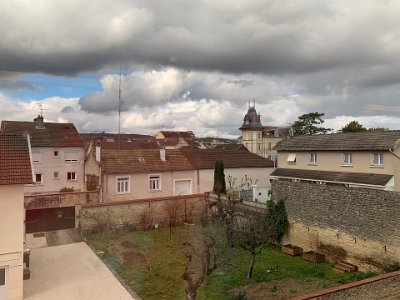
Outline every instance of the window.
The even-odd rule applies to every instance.
[[[42,174],[38,173],[36,173],[35,176],[35,183],[38,184],[42,184],[43,182],[43,178]]]
[[[70,152],[65,152],[65,162],[78,162],[78,152],[76,151],[68,151]]]
[[[372,156],[372,165],[377,166],[383,166],[384,162],[383,157],[383,153],[373,153]]]
[[[288,155],[287,162],[290,164],[295,164],[296,162],[296,155],[295,153],[291,153]]]
[[[130,187],[130,177],[126,176],[122,177],[117,177],[116,180],[116,189],[117,193],[121,194],[124,193],[129,193]]]
[[[272,150],[272,143],[268,143],[268,150]]]
[[[343,164],[346,165],[351,165],[352,163],[352,154],[350,153],[344,153],[343,156]]]
[[[261,151],[261,143],[258,143],[258,151]]]
[[[35,163],[40,163],[41,161],[41,154],[39,153],[32,153],[32,162]]]
[[[161,180],[160,175],[150,175],[149,178],[149,190],[152,191],[157,191],[161,190]]]
[[[53,156],[55,157],[59,157],[59,152],[60,151],[56,150],[54,151],[53,152]]]
[[[312,152],[310,153],[309,154],[309,164],[316,164],[317,162],[317,153],[313,152]]]
[[[57,171],[53,173],[53,178],[55,179],[59,179],[59,171],[58,173]]]
[[[5,268],[0,268],[0,286],[4,286],[5,284],[6,275],[5,270],[6,272]]]
[[[77,172],[67,172],[67,180],[77,180],[76,173]]]

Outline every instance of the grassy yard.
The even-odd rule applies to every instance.
[[[198,292],[198,299],[234,299],[234,295],[245,289],[248,299],[260,298],[283,299],[311,291],[334,286],[365,278],[374,275],[360,273],[342,274],[333,272],[329,263],[315,264],[304,261],[301,257],[292,257],[282,253],[278,248],[268,247],[257,257],[252,279],[246,280],[246,273],[249,262],[249,255],[240,248],[223,248],[223,255],[225,264],[212,273],[200,288]],[[135,292],[145,300],[152,299],[185,299],[185,283],[182,277],[186,262],[186,248],[184,244],[189,240],[189,226],[172,228],[172,235],[168,229],[161,229],[145,231],[137,231],[122,235],[87,235],[86,237],[89,243],[99,250],[104,251],[104,260],[111,265],[132,288]]]

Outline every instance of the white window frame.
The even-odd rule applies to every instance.
[[[288,158],[287,156],[287,160],[288,164],[296,164],[296,153],[289,153]]]
[[[156,191],[161,191],[161,175],[159,174],[151,174],[148,176],[149,182],[149,191],[153,192]]]
[[[187,194],[180,194],[183,195],[191,195],[192,193],[192,179],[175,179],[177,180],[173,180],[174,184],[173,186],[174,192],[173,190],[174,194],[174,195],[179,196],[181,196],[176,194],[176,182],[183,181],[189,181],[189,193]]]
[[[79,162],[79,152],[77,151],[65,151],[64,155],[64,159],[65,163],[74,163]],[[76,154],[76,160],[75,158],[73,159],[67,159],[67,155],[72,153]]]
[[[4,269],[5,276],[4,285],[1,285],[0,288],[0,299],[3,299],[2,296],[6,296],[5,297],[4,299],[8,299],[8,290],[9,272],[9,267],[7,266],[1,266],[0,264],[0,269]]]
[[[315,152],[309,152],[308,159],[308,164],[315,165],[317,164],[317,153]]]
[[[125,194],[130,193],[130,185],[131,177],[129,176],[116,176],[116,194]]]
[[[352,165],[353,163],[352,153],[343,153],[343,165]]]
[[[371,165],[374,166],[382,167],[384,164],[384,154],[382,153],[372,153],[371,158]],[[377,157],[377,161],[376,159]]]
[[[67,172],[67,180],[70,181],[77,181],[77,172],[73,171],[69,171],[71,172]],[[71,173],[71,177],[70,175]],[[69,178],[70,177],[72,178]]]

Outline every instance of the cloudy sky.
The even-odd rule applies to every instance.
[[[154,134],[159,130],[192,130],[198,136],[213,136],[236,137],[249,101],[256,100],[256,109],[262,116],[263,125],[287,125],[295,121],[299,115],[314,111],[325,112],[326,126],[338,129],[354,118],[367,127],[382,127],[400,129],[400,2],[387,0],[292,1],[288,0],[195,0],[116,0],[112,1],[52,0],[8,0],[0,3],[0,120],[32,120],[40,111],[41,104],[45,120],[59,122],[74,122],[81,132],[104,131],[116,132],[118,127],[118,91],[120,78],[123,104],[122,127],[123,132]]]

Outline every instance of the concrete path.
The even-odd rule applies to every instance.
[[[24,299],[29,300],[73,300],[77,299],[84,300],[107,300],[112,299],[119,300],[130,300],[134,299],[106,266],[84,242],[79,242],[70,244],[51,247],[39,248],[31,249],[31,262],[30,266],[31,272],[31,280],[24,280]]]
[[[30,234],[26,234],[26,240],[27,248],[31,249],[40,248],[51,246],[63,245],[72,243],[81,242],[82,238],[78,231],[75,229],[64,229],[66,230],[61,230],[45,232],[41,233]]]

